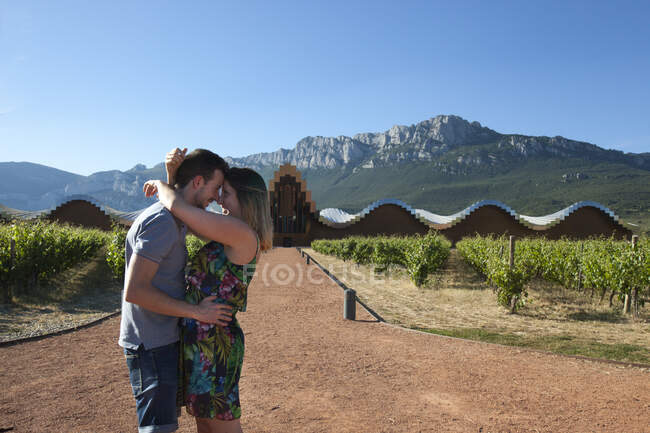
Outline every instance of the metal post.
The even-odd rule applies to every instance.
[[[631,305],[635,300],[636,296],[636,288],[633,288],[630,294],[626,294],[624,298],[623,314],[629,314]],[[636,247],[638,240],[638,236],[633,234],[632,239],[632,250],[636,249]]]
[[[579,292],[582,288],[582,269],[583,267],[582,262],[584,254],[584,243],[581,243],[580,248],[579,264],[578,277],[578,290]]]
[[[14,239],[11,239],[10,244],[10,258],[9,269],[12,273],[14,268],[15,263],[16,249],[16,243]],[[11,303],[13,295],[13,284],[9,280],[7,283],[5,297],[5,302]]]
[[[638,316],[638,287],[633,287],[631,290],[630,299],[626,298],[626,304],[629,313],[630,306],[631,307],[633,315],[636,319]],[[638,242],[638,235],[632,235],[632,250],[636,250]]]
[[[356,316],[356,292],[351,289],[346,289],[344,292],[344,319],[351,320],[355,320]]]
[[[515,236],[510,234],[509,241],[509,268],[512,272],[514,265],[515,243]],[[510,300],[510,309],[511,313],[514,313],[516,308],[517,302],[518,304],[519,295],[513,295]]]
[[[308,254],[306,257],[306,264],[309,265],[310,263],[310,257]]]

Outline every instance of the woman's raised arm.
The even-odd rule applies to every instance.
[[[186,147],[182,150],[179,148],[175,148],[166,154],[165,165],[166,172],[167,176],[167,183],[170,185],[174,185],[176,180],[176,174],[179,167],[185,158],[188,149]]]
[[[257,237],[254,231],[243,221],[237,218],[208,211],[194,206],[184,200],[180,193],[176,191],[167,184],[159,180],[150,180],[145,183],[144,190],[149,197],[157,191],[160,202],[175,216],[183,221],[191,231],[204,238],[216,241],[230,247],[237,256],[243,258],[243,262],[247,263],[254,256],[257,249]]]

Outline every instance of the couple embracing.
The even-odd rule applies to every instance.
[[[147,182],[143,188],[147,197],[158,193],[159,201],[141,212],[128,232],[126,242],[126,266],[119,345],[123,346],[136,405],[140,433],[177,431],[181,405],[195,418],[198,432],[241,432],[239,392],[238,384],[244,356],[244,335],[236,319],[236,312],[246,310],[247,288],[253,275],[259,254],[272,247],[272,229],[266,185],[261,176],[251,169],[230,167],[221,157],[207,150],[198,149],[186,155],[186,150],[175,149],[166,155],[167,183],[157,180]],[[189,264],[185,237],[188,230],[207,242]],[[222,215],[204,210],[214,200],[224,209]]]

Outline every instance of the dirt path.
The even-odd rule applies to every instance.
[[[284,272],[306,272],[315,266],[293,265],[301,260],[295,249],[276,249],[260,263],[260,272],[266,268],[266,278],[259,272],[249,292],[248,312],[239,315],[246,337],[246,355],[241,386],[244,431],[252,432],[574,432],[650,432],[650,375],[648,371],[418,333],[377,323],[359,307],[356,322],[342,320],[342,291],[316,269],[311,275],[322,282],[270,284],[271,279],[283,280]],[[16,432],[134,432],[135,412],[124,360],[116,343],[120,318],[74,333],[0,349],[0,430],[11,428]],[[192,417],[181,417],[181,432],[194,432]]]

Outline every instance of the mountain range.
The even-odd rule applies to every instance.
[[[551,213],[580,200],[592,200],[604,204],[633,224],[646,224],[650,219],[650,153],[635,154],[605,149],[592,144],[560,137],[531,136],[499,133],[474,121],[470,122],[458,116],[442,115],[408,126],[397,125],[384,132],[332,137],[304,137],[292,148],[250,155],[242,158],[225,158],[231,165],[250,167],[257,170],[269,181],[280,164],[290,163],[297,166],[311,191],[317,208],[336,207],[355,212],[380,198],[398,198],[413,206],[441,214],[456,212],[479,200],[486,199],[500,200],[522,213],[532,215]],[[83,176],[32,163],[0,162],[0,204],[17,209],[34,210],[51,207],[67,195],[86,194],[118,210],[137,210],[151,203],[141,195],[141,185],[147,179],[164,177],[163,164],[148,168],[140,164],[125,172],[114,170]]]

